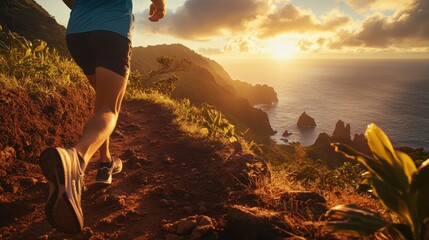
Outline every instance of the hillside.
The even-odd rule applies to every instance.
[[[163,45],[133,48],[133,56],[131,66],[144,74],[156,68],[156,58],[163,56],[174,56],[178,59],[188,59],[191,63],[190,70],[174,72],[180,79],[176,84],[176,88],[171,95],[175,98],[187,98],[196,103],[201,103],[206,102],[217,107],[237,122],[241,127],[243,131],[248,128],[253,132],[266,138],[274,133],[269,123],[268,117],[266,113],[253,107],[252,104],[261,103],[271,103],[277,101],[277,96],[274,90],[267,86],[253,86],[247,83],[232,80],[228,73],[216,62],[200,55],[180,44],[175,44],[171,45]],[[268,98],[261,101],[255,97],[250,97],[254,95],[259,96],[264,94]],[[249,98],[244,98],[244,95],[249,96]]]
[[[206,102],[216,106],[231,118],[244,132],[248,127],[251,132],[264,139],[268,139],[274,132],[269,123],[267,114],[260,110],[253,108],[252,105],[263,103],[270,104],[277,101],[277,96],[273,88],[266,86],[253,86],[247,83],[232,79],[226,71],[216,62],[198,54],[182,45],[177,44],[148,47],[138,47],[133,49],[132,67],[143,73],[153,70],[156,66],[156,59],[160,56],[175,56],[180,59],[189,59],[193,65],[189,71],[176,73],[180,78],[176,89],[173,93],[174,98],[187,98],[196,103]],[[58,49],[61,55],[69,56],[65,41],[65,28],[57,23],[44,9],[33,0],[14,0],[12,1],[1,1],[0,18],[0,25],[4,28],[16,32],[30,40],[37,39],[44,39],[50,47]]]
[[[66,29],[61,25],[56,22],[56,21],[49,13],[33,0],[2,0],[0,3],[0,25],[4,28],[16,32],[30,40],[41,39],[47,42],[49,46],[55,48],[64,56],[69,56],[69,55],[65,40],[65,33]]]

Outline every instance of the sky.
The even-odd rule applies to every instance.
[[[135,20],[133,36],[133,46],[180,43],[202,54],[216,59],[229,58],[267,58],[280,59],[315,58],[429,58],[429,0],[167,0],[167,16],[156,24],[147,20],[149,0],[133,0]],[[35,0],[43,7],[61,24],[66,26],[70,10],[61,1],[43,0]]]

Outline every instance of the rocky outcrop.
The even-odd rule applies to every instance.
[[[293,134],[291,133],[287,130],[285,130],[282,135],[283,137],[287,137]]]
[[[350,141],[351,139],[351,128],[350,124],[347,124],[345,127],[345,123],[343,121],[339,120],[336,124],[335,128],[332,135],[332,138],[339,141]]]
[[[270,136],[276,133],[272,128],[269,122],[268,114],[260,109],[254,108],[250,105],[249,101],[243,98],[239,98],[230,103],[226,106],[220,109],[234,116],[241,124],[245,124],[251,131],[257,134],[264,136]]]
[[[249,101],[252,105],[261,104],[270,104],[277,103],[278,101],[277,94],[274,89],[274,88],[264,84],[265,85],[258,84],[254,85],[248,84],[250,83],[240,81],[238,80],[234,80],[231,84],[235,89],[238,96],[248,99]]]
[[[330,136],[326,133],[320,133],[314,144],[312,146],[330,154],[330,155],[335,154],[334,149],[329,144],[336,142],[340,142],[346,144],[359,151],[366,154],[370,155],[371,153],[364,134],[355,134],[353,140],[351,137],[351,128],[350,124],[345,125],[345,124],[342,120],[338,120],[334,130],[332,136]],[[338,158],[344,158],[339,156],[338,156]]]
[[[317,125],[314,118],[311,117],[304,111],[301,115],[298,120],[297,125],[300,128],[313,128],[317,126]]]

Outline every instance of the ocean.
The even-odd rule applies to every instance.
[[[255,84],[265,84],[273,86],[278,95],[279,103],[272,105],[261,105],[255,106],[262,109],[268,114],[271,126],[278,133],[272,137],[277,143],[294,142],[299,141],[305,146],[312,145],[320,133],[325,132],[332,135],[336,123],[339,119],[346,123],[350,123],[352,136],[356,133],[364,133],[368,123],[375,123],[384,130],[395,146],[403,145],[413,147],[423,147],[429,151],[429,60],[352,60],[324,59],[322,60],[299,60],[277,61],[272,60],[220,61],[232,78]],[[298,118],[304,111],[316,120],[317,127],[311,130],[300,131],[296,125]],[[283,140],[282,134],[286,130],[293,134]]]

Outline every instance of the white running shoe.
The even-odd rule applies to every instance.
[[[74,148],[69,149],[57,148],[48,148],[42,152],[40,158],[40,165],[45,176],[49,182],[49,197],[45,208],[45,212],[48,222],[55,228],[65,233],[79,233],[83,228],[83,214],[81,206],[81,199],[83,184],[83,180],[84,174],[80,166],[80,161],[77,153]]]

